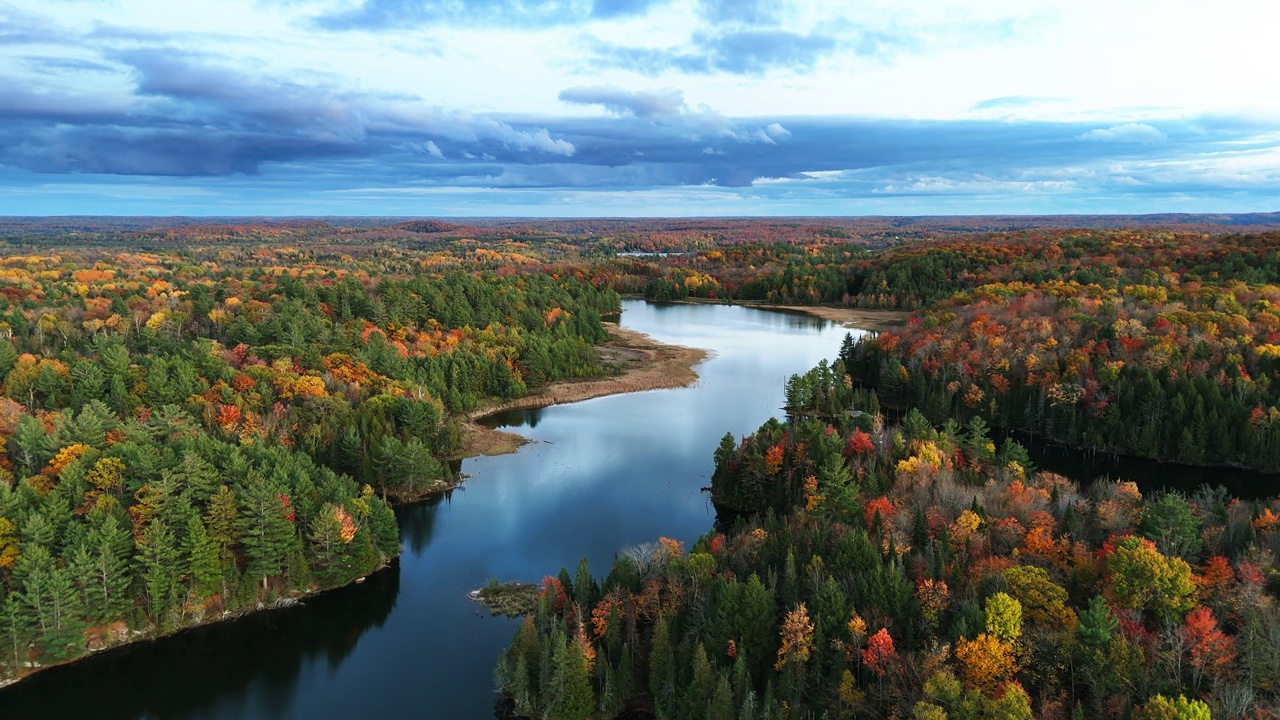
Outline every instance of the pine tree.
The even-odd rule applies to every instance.
[[[331,585],[341,581],[346,571],[345,554],[346,544],[342,536],[344,527],[339,515],[337,506],[328,505],[312,521],[310,529],[311,547],[317,574],[322,584]]]
[[[83,646],[83,608],[73,575],[69,568],[58,568],[52,573],[49,588],[49,601],[48,605],[51,615],[51,631],[46,633],[41,645],[50,658],[57,660],[73,658],[81,653]]]
[[[432,456],[428,447],[421,439],[412,436],[401,448],[395,457],[391,471],[393,486],[414,492],[427,487],[433,482],[443,477],[444,471],[439,462]]]
[[[399,531],[394,512],[387,503],[375,496],[368,498],[370,511],[367,521],[374,546],[380,556],[380,561],[385,562],[391,558],[399,555],[400,549]]]
[[[556,704],[551,707],[550,717],[560,720],[586,720],[591,714],[595,706],[594,694],[585,656],[578,641],[568,637],[562,651],[557,651],[556,673],[559,677],[556,686],[562,688]]]
[[[347,425],[337,436],[333,449],[334,461],[333,467],[338,470],[347,472],[359,477],[362,457],[362,440],[358,429],[353,425]]]
[[[43,425],[33,415],[23,414],[19,418],[14,432],[10,440],[13,449],[14,457],[23,467],[28,475],[34,474],[39,467],[51,456],[44,448],[46,434]]]
[[[692,675],[691,680],[683,689],[681,696],[681,701],[680,717],[704,717],[708,709],[708,703],[715,688],[715,671],[708,658],[705,648],[700,640],[694,643],[690,666]]]
[[[7,657],[12,657],[14,666],[20,666],[24,660],[28,651],[28,645],[35,633],[36,621],[29,607],[17,593],[9,593],[4,598],[0,606],[0,636],[4,641],[3,651]]]
[[[73,563],[91,619],[98,623],[105,623],[121,618],[132,605],[128,590],[132,580],[129,563],[133,543],[129,531],[123,527],[114,515],[108,515],[99,525],[90,529],[86,541],[78,550]]]
[[[715,688],[714,694],[711,696],[706,715],[707,720],[735,720],[735,716],[733,692],[727,678],[721,674]]]
[[[58,568],[54,558],[43,545],[26,546],[15,567],[14,578],[22,588],[20,599],[27,608],[26,616],[33,619],[39,647],[53,659],[59,660],[76,655],[82,643],[80,614],[82,610],[78,591],[70,570],[65,568]]]
[[[668,717],[671,704],[673,667],[674,661],[668,620],[665,614],[659,617],[653,632],[650,651],[650,666],[649,687],[654,699],[655,709],[660,717]]]
[[[296,533],[286,505],[287,497],[277,485],[259,472],[253,471],[247,478],[240,501],[239,529],[248,560],[246,571],[251,577],[261,578],[262,590],[266,591],[268,578],[281,574],[296,543]]]
[[[187,532],[182,544],[182,552],[191,586],[200,598],[206,597],[219,589],[222,577],[222,569],[219,559],[219,545],[209,534],[203,522],[197,516],[192,516],[187,522]]]
[[[227,485],[223,485],[209,499],[205,520],[206,529],[211,539],[217,544],[219,551],[219,563],[224,572],[222,579],[222,594],[225,599],[228,595],[227,574],[236,571],[236,559],[233,548],[238,542],[237,499],[235,494]]]
[[[217,468],[193,451],[189,451],[183,454],[182,459],[177,469],[176,475],[182,489],[182,495],[190,502],[206,502],[219,490],[220,478]]]
[[[753,573],[744,585],[739,605],[738,623],[735,635],[739,639],[739,651],[746,653],[748,667],[757,681],[761,681],[775,654],[773,639],[777,636],[774,631],[775,607],[773,598],[758,576]]]
[[[150,601],[150,610],[153,621],[162,626],[168,626],[170,612],[174,607],[178,593],[178,568],[181,555],[175,536],[163,520],[156,519],[149,524],[139,544],[139,562],[143,570],[144,580]]]

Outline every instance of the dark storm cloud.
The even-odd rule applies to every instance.
[[[684,105],[683,94],[680,90],[671,88],[647,91],[628,91],[611,86],[571,87],[559,93],[559,99],[565,102],[590,105],[600,105],[610,112],[620,115],[629,114],[644,118],[658,116],[673,116],[679,114]]]
[[[832,52],[838,45],[835,37],[817,32],[804,34],[775,29],[749,29],[720,33],[695,33],[691,45],[659,49],[598,43],[595,49],[597,62],[605,65],[623,68],[647,74],[658,74],[672,70],[695,74],[718,72],[741,74],[759,74],[776,69],[802,71],[810,68],[823,56]]]

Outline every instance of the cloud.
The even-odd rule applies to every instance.
[[[836,45],[836,38],[819,33],[800,34],[782,30],[748,30],[739,32],[728,33],[701,39],[714,67],[730,72],[743,73],[760,73],[775,67],[784,67],[794,70],[812,67],[818,57],[834,49]]]
[[[56,28],[45,18],[19,9],[7,3],[0,3],[0,46],[8,46],[66,41],[67,37],[64,32]]]
[[[1165,143],[1168,139],[1165,134],[1153,126],[1142,123],[1128,123],[1103,129],[1093,129],[1078,136],[1082,140],[1092,142],[1142,144],[1158,144]]]
[[[590,17],[601,19],[608,19],[645,14],[656,5],[666,4],[669,0],[593,0]]]
[[[669,88],[647,91],[628,91],[612,86],[571,87],[559,93],[559,99],[565,102],[590,105],[601,105],[609,112],[620,115],[630,114],[639,117],[671,116],[678,115],[684,107],[683,92],[677,89]]]
[[[672,70],[693,74],[707,74],[715,72],[749,75],[758,75],[773,70],[803,71],[813,67],[819,58],[832,52],[838,45],[835,37],[817,32],[804,34],[778,29],[749,29],[718,33],[695,33],[690,45],[664,48],[651,48],[598,43],[595,48],[597,61],[604,65],[623,68],[647,74],[659,74]]]
[[[104,66],[117,70],[99,93],[74,92],[51,84],[37,89],[15,77],[0,77],[0,135],[0,172],[110,184],[118,178],[170,178],[176,188],[251,187],[244,178],[259,177],[259,187],[292,187],[295,195],[328,189],[405,187],[426,191],[501,189],[505,193],[539,193],[646,192],[659,187],[696,193],[719,187],[732,196],[761,201],[821,203],[838,199],[947,198],[1053,197],[1068,198],[1234,194],[1251,197],[1280,197],[1280,127],[1259,119],[1204,117],[1110,124],[995,120],[943,121],[813,116],[729,117],[704,108],[689,108],[678,88],[631,90],[608,85],[573,86],[558,93],[564,103],[604,107],[610,115],[561,116],[476,113],[432,105],[417,96],[354,90],[323,77],[276,76],[230,69],[222,57],[131,45],[132,49],[105,53]],[[725,38],[772,38],[774,30],[731,30],[677,52],[701,59],[710,72],[786,67],[796,61],[788,48],[815,48],[814,42],[761,42],[748,50]]]
[[[317,28],[334,31],[377,30],[432,25],[461,25],[515,27],[544,27],[578,23],[600,8],[604,12],[624,16],[631,7],[646,4],[637,0],[597,0],[591,7],[583,0],[365,0],[352,9],[323,14],[312,20]]]
[[[428,140],[422,143],[405,142],[398,145],[392,146],[396,149],[420,155],[424,155],[438,159],[444,159],[443,152],[434,141]]]
[[[1034,96],[1018,95],[1011,95],[991,98],[974,103],[971,107],[972,110],[982,110],[1012,108],[1019,108],[1054,100],[1051,98],[1047,98]]]
[[[758,25],[774,25],[780,20],[781,4],[775,0],[699,0],[698,7],[700,15],[712,24],[739,23]]]
[[[132,95],[89,95],[53,89],[37,92],[23,90],[18,82],[5,83],[18,90],[0,95],[0,163],[42,173],[82,173],[200,177],[261,174],[264,162],[316,163],[331,160],[368,159],[395,152],[444,159],[437,139],[468,147],[473,154],[519,163],[526,154],[572,157],[576,150],[572,143],[533,123],[428,106],[418,98],[355,92],[234,72],[205,58],[164,50],[130,50],[115,54],[114,59],[130,68],[134,86]]]

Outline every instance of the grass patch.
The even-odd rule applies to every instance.
[[[470,593],[471,598],[487,607],[492,615],[502,614],[512,617],[524,616],[536,610],[538,586],[533,584],[514,582],[500,583],[495,579],[491,579],[485,586]]]

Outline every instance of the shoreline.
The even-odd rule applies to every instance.
[[[734,301],[718,299],[694,298],[693,297],[675,300],[646,300],[650,302],[672,304],[708,304],[745,307],[754,309],[779,311],[789,313],[801,313],[837,324],[847,328],[880,331],[905,324],[912,313],[908,311],[898,310],[861,308],[832,305],[782,305],[756,301]],[[645,300],[640,295],[625,295],[624,298]]]
[[[605,321],[610,340],[598,349],[606,363],[623,369],[622,375],[557,381],[526,396],[505,401],[488,403],[465,415],[461,430],[463,437],[462,448],[452,459],[510,454],[531,441],[521,434],[483,426],[480,421],[502,412],[533,409],[583,401],[612,395],[690,386],[699,378],[693,368],[711,355],[707,350],[662,343],[640,332]],[[776,305],[752,302],[732,302],[691,298],[672,303],[734,305],[756,309],[805,314],[852,329],[877,331],[905,324],[911,313],[904,311],[825,306]],[[406,502],[421,501],[461,486],[461,477],[458,482],[411,499]]]
[[[662,343],[643,333],[606,322],[605,327],[611,339],[597,349],[605,364],[621,370],[620,374],[602,377],[556,381],[526,396],[500,402],[487,403],[466,415],[462,427],[463,445],[456,459],[513,453],[531,440],[520,434],[484,426],[480,421],[502,412],[533,409],[578,402],[601,397],[660,389],[688,387],[698,380],[698,374],[692,369],[712,355],[709,350]]]
[[[137,649],[146,644],[160,642],[188,633],[225,623],[231,623],[268,612],[293,609],[305,606],[307,600],[353,587],[398,565],[401,554],[397,554],[370,572],[345,584],[328,587],[319,587],[282,595],[270,604],[259,603],[252,607],[246,607],[233,611],[226,611],[214,617],[209,617],[165,631],[156,632],[154,626],[144,630],[132,630],[128,639],[96,649],[88,649],[81,655],[50,663],[24,667],[28,672],[9,678],[0,678],[0,692],[45,671],[76,664],[89,659]]]
[[[831,306],[812,306],[747,304],[743,306],[766,310],[773,309],[804,313],[852,329],[859,329],[877,331],[903,325],[912,314],[907,311],[855,308]]]

